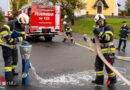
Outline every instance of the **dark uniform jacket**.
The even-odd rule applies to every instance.
[[[13,47],[13,45],[11,45],[4,41],[2,38],[9,39],[11,39],[11,37],[10,37],[13,30],[15,30],[22,33],[24,36],[25,34],[24,28],[21,28],[20,24],[18,23],[17,19],[16,19],[9,21],[7,24],[3,25],[3,26],[0,30],[0,37],[1,35],[0,41],[0,45],[8,46],[9,47]],[[18,38],[20,42],[23,41],[24,37],[23,36],[19,36]]]
[[[120,34],[119,32],[120,39],[126,40],[126,39],[128,36],[129,31],[128,33],[129,27],[127,26],[122,26],[120,29]]]
[[[101,44],[101,49],[103,53],[114,53],[115,51],[115,49],[113,41],[113,31],[112,27],[107,24],[106,24],[102,27],[99,28],[103,30],[100,32],[98,36]]]

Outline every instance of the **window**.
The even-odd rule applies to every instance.
[[[103,8],[102,7],[103,5],[101,1],[99,3],[98,1],[97,8],[97,13],[100,13],[101,15]]]

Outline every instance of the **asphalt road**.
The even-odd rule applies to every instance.
[[[84,48],[71,44],[62,42],[63,38],[64,37],[58,36],[56,36],[53,40],[52,42],[45,42],[43,37],[42,39],[42,37],[38,39],[34,40],[34,39],[29,42],[33,45],[32,52],[30,59],[30,61],[32,65],[32,69],[30,69],[30,84],[29,86],[25,86],[21,85],[21,61],[21,57],[19,53],[19,62],[17,67],[17,71],[20,73],[18,77],[15,78],[20,84],[18,87],[8,87],[2,88],[0,89],[11,90],[15,90],[13,89],[19,90],[17,89],[26,90],[74,90],[130,90],[130,88],[126,85],[118,78],[118,81],[115,87],[116,88],[108,88],[105,83],[107,79],[107,75],[105,73],[105,81],[103,86],[97,86],[93,84],[91,84],[91,82],[95,77],[94,67],[95,55],[97,55]],[[115,60],[115,62],[114,67],[120,71],[124,76],[130,80],[130,62],[123,61],[119,60]],[[128,42],[127,45],[126,51],[125,53],[121,51],[119,53],[117,50],[117,54],[123,56],[130,56],[130,42]],[[82,44],[87,45],[82,39],[82,35],[75,33],[74,34],[74,40]],[[3,58],[1,58],[0,61],[1,73],[0,75],[4,75],[3,70],[4,65]],[[115,41],[115,45],[117,45],[118,41],[116,39]],[[35,71],[38,74],[36,75],[35,76]],[[1,53],[1,47],[0,49],[0,53]],[[2,57],[2,54],[0,54],[1,56],[0,57]]]

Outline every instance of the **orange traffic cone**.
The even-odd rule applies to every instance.
[[[6,84],[4,77],[5,76],[1,76],[0,78],[1,82],[1,86],[5,86]]]

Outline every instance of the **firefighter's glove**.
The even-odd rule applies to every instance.
[[[95,42],[95,38],[91,38],[91,40],[94,44]]]
[[[86,36],[88,35],[84,34],[83,37],[84,41],[88,41],[87,40]]]
[[[11,45],[16,45],[19,41],[19,39],[17,38],[10,38],[10,39],[7,43]]]
[[[95,35],[99,35],[101,31],[100,30],[99,28],[95,28],[93,31],[93,32]]]

